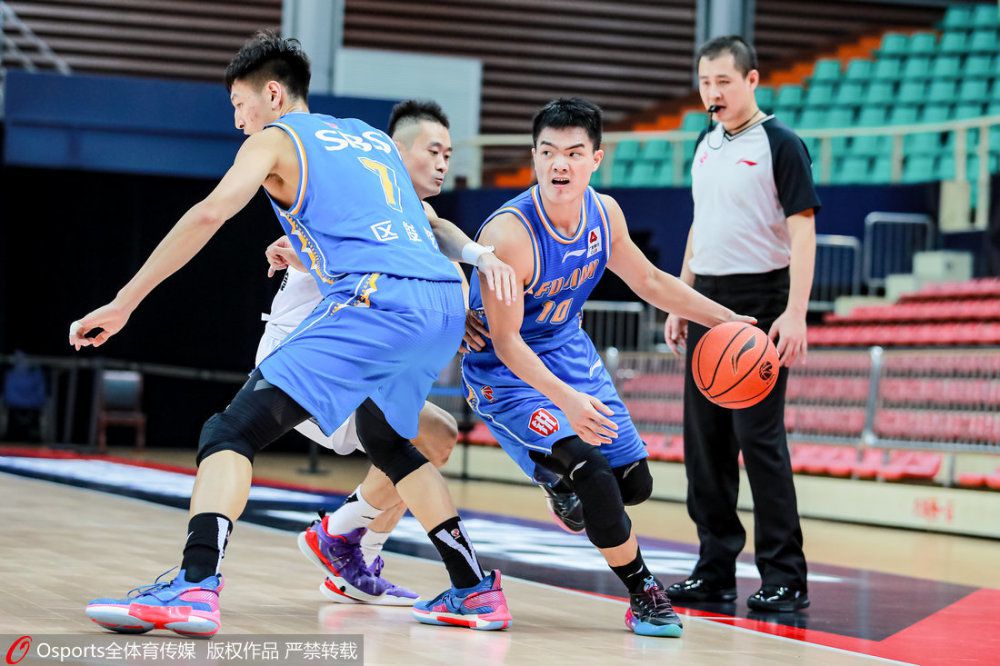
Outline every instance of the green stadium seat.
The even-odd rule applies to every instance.
[[[938,80],[931,83],[926,99],[926,103],[954,103],[956,95],[956,82],[949,80]]]
[[[957,120],[981,117],[984,115],[984,105],[980,103],[965,102],[957,105],[954,110],[953,118]]]
[[[917,107],[913,106],[896,106],[891,109],[889,119],[889,124],[894,125],[899,125],[916,124],[918,121],[918,114]]]
[[[885,107],[869,106],[862,109],[858,120],[858,124],[863,127],[872,127],[881,126],[886,124],[886,113],[887,111]]]
[[[928,155],[935,156],[943,151],[943,146],[941,142],[941,137],[939,133],[922,133],[918,134],[910,134],[904,136],[904,155],[908,156]]]
[[[1000,53],[994,58],[993,67],[993,75],[995,79],[1000,77]]]
[[[907,80],[918,79],[925,80],[930,69],[930,59],[924,56],[914,56],[906,59],[903,67],[902,76],[902,80]]]
[[[853,109],[847,108],[837,108],[830,111],[826,119],[827,127],[836,128],[844,128],[853,126],[855,118],[855,113]]]
[[[935,79],[950,79],[959,78],[961,74],[960,69],[960,57],[952,55],[943,55],[934,59],[931,71],[931,76]]]
[[[616,165],[622,162],[630,162],[638,159],[640,149],[640,145],[639,141],[633,140],[624,140],[617,144],[614,153],[614,161]]]
[[[851,153],[858,156],[867,157],[873,157],[889,155],[891,151],[891,143],[887,136],[857,136],[852,139],[850,147]]]
[[[706,128],[706,113],[698,111],[687,111],[683,117],[680,129],[685,132],[699,132]]]
[[[947,30],[957,29],[959,30],[968,28],[973,25],[973,7],[967,6],[954,6],[948,8],[940,24],[941,28]]]
[[[850,60],[846,70],[845,77],[847,81],[859,82],[863,83],[869,81],[873,74],[874,66],[874,61],[859,58]]]
[[[889,104],[894,101],[894,95],[893,86],[890,82],[873,82],[868,89],[866,103],[867,106],[881,106]]]
[[[899,79],[902,65],[902,60],[898,58],[880,58],[875,64],[871,79],[883,81],[893,81]]]
[[[987,79],[991,77],[993,70],[993,59],[992,55],[977,54],[968,56],[961,74],[966,78],[980,78]]]
[[[887,183],[891,182],[892,169],[891,164],[891,157],[887,156],[883,156],[875,158],[870,175],[870,183]]]
[[[955,178],[955,161],[953,155],[946,154],[939,158],[936,168],[936,178],[939,180],[951,180]]]
[[[834,88],[832,84],[819,82],[817,83],[812,83],[805,92],[804,105],[807,107],[827,107],[832,105],[834,94]]]
[[[758,105],[761,109],[769,112],[774,109],[775,98],[774,89],[768,86],[758,86],[755,91],[755,98]]]
[[[961,82],[958,94],[958,98],[960,102],[976,102],[981,104],[985,102],[989,99],[989,88],[988,81],[984,79],[968,79]]]
[[[863,83],[859,82],[844,82],[839,87],[834,99],[835,106],[842,107],[856,107],[860,106],[864,103],[865,93],[865,87]]]
[[[610,185],[613,187],[627,187],[629,184],[629,179],[631,168],[631,163],[627,162],[619,162],[616,159],[612,166],[611,181]]]
[[[777,97],[775,103],[777,107],[798,107],[802,105],[803,101],[803,90],[802,86],[790,84],[784,84],[778,90]]]
[[[814,163],[819,162],[820,158],[820,139],[813,137],[803,137],[802,140],[811,158]]]
[[[996,2],[979,4],[974,9],[970,26],[979,29],[992,27],[995,28],[1000,26],[1000,13],[998,13],[998,7]]]
[[[838,81],[841,77],[841,68],[839,60],[834,59],[824,58],[816,61],[813,72],[812,78],[812,82],[833,82]]]
[[[997,37],[997,33],[995,29],[985,30],[976,29],[972,34],[970,42],[967,50],[976,53],[996,53],[998,44]]]
[[[827,111],[823,109],[813,108],[807,108],[803,110],[798,122],[798,127],[805,129],[813,129],[826,127]]]
[[[939,52],[943,54],[963,54],[967,51],[968,45],[968,37],[966,32],[949,31],[942,34],[939,46]]]
[[[937,37],[935,33],[931,32],[919,32],[911,35],[909,40],[908,51],[909,55],[933,55],[937,49]]]
[[[936,175],[936,161],[933,156],[923,155],[916,155],[905,158],[904,164],[902,180],[907,183],[926,182],[934,180]]]
[[[651,162],[636,162],[633,166],[628,179],[628,186],[633,187],[650,187],[655,185],[657,176],[657,165]]]
[[[778,118],[785,124],[793,128],[798,126],[799,110],[793,107],[777,107],[773,113]]]
[[[854,156],[850,156],[840,161],[837,166],[834,172],[833,182],[838,184],[863,183],[868,181],[871,169],[871,161],[868,157]]]
[[[920,122],[925,123],[935,123],[944,122],[950,119],[951,113],[951,106],[947,104],[929,104],[924,106],[920,114]]]
[[[671,162],[672,152],[672,145],[669,141],[660,139],[654,139],[646,142],[642,145],[639,154],[639,160],[644,161],[666,163]]]
[[[897,104],[915,106],[920,105],[926,102],[927,90],[924,81],[911,80],[913,81],[905,81],[901,84],[900,89],[896,97]]]
[[[903,56],[908,52],[909,42],[909,38],[905,34],[894,32],[887,32],[883,37],[878,53],[880,57],[885,56]]]
[[[987,108],[987,116],[995,116],[1000,115],[1000,98],[997,94],[1000,90],[1000,84],[994,84],[994,100],[990,102]]]
[[[670,186],[674,185],[673,169],[671,164],[666,163],[661,163],[654,176],[654,185],[661,187]]]

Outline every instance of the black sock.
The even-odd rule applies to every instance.
[[[640,551],[638,550],[634,560],[626,565],[610,567],[621,580],[628,590],[630,594],[635,594],[643,592],[647,585],[655,581],[655,579],[645,564]]]
[[[485,576],[471,543],[468,538],[460,518],[456,516],[443,522],[427,534],[437,549],[448,572],[453,586],[457,588],[465,588],[472,587],[479,583]]]
[[[189,582],[198,582],[218,572],[233,525],[226,516],[216,513],[200,513],[190,519],[188,527],[188,536],[184,549],[181,567],[185,573],[185,580]]]

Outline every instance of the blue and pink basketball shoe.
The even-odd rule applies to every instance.
[[[630,607],[626,610],[625,621],[627,628],[639,635],[661,637],[681,637],[683,630],[683,626],[679,617],[674,610],[664,587],[658,580],[651,576],[646,579],[645,588],[642,593],[630,594]]]
[[[123,599],[101,598],[89,602],[86,608],[86,616],[99,625],[116,633],[139,634],[155,629],[169,630],[186,637],[210,637],[217,633],[221,625],[219,605],[219,595],[225,583],[221,575],[213,575],[201,581],[192,583],[185,580],[185,572],[182,568],[171,582],[159,581],[172,570],[160,575],[153,584],[134,588]]]
[[[471,588],[461,589],[451,588],[429,601],[416,602],[411,612],[420,623],[435,625],[465,627],[471,629],[489,631],[509,628],[512,620],[502,588],[500,570],[495,570],[477,585]]]

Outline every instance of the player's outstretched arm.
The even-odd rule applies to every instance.
[[[488,291],[482,283],[485,279],[480,276],[482,296],[492,341],[498,358],[519,378],[547,397],[566,414],[575,432],[587,443],[597,445],[609,443],[616,437],[617,425],[605,416],[614,414],[612,410],[595,398],[577,391],[554,375],[524,341],[520,334],[524,313],[524,298],[519,296],[510,307],[501,303],[496,293]],[[495,246],[497,255],[512,266],[518,281],[519,293],[532,277],[535,266],[531,241],[521,223],[513,215],[505,214],[497,217],[484,228],[481,237],[485,242]]]
[[[740,315],[702,295],[677,278],[655,267],[634,243],[629,235],[623,212],[615,200],[608,195],[600,195],[608,211],[612,240],[612,253],[606,266],[616,274],[643,300],[664,311],[709,327],[731,321],[743,321],[749,323],[757,323],[754,318]]]
[[[242,209],[250,200],[273,169],[277,160],[280,130],[266,130],[248,138],[240,149],[232,166],[209,196],[189,209],[166,235],[136,274],[118,293],[113,301],[75,321],[70,328],[69,343],[78,350],[84,346],[100,346],[124,327],[133,311],[154,288],[193,258],[226,221]],[[85,337],[86,333],[95,329],[103,329],[92,338]]]
[[[508,306],[519,296],[520,292],[516,283],[513,268],[498,259],[494,252],[470,239],[457,225],[437,215],[433,208],[426,202],[422,202],[440,251],[449,259],[474,266],[485,279],[488,290],[492,292],[499,290],[500,299]]]

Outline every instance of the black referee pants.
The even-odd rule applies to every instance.
[[[806,565],[784,422],[785,393],[788,370],[783,368],[770,395],[755,406],[733,411],[710,403],[696,388],[691,371],[685,373],[684,412],[684,452],[688,485],[687,508],[697,527],[700,543],[699,560],[691,577],[726,586],[735,586],[735,560],[745,545],[746,534],[736,512],[739,477],[737,457],[741,450],[753,495],[756,563],[764,585],[783,585],[806,590]],[[695,277],[694,289],[740,314],[757,317],[759,327],[766,331],[787,306],[789,276],[787,268],[765,274]],[[692,351],[707,329],[691,322],[688,329],[687,365],[690,369]]]

